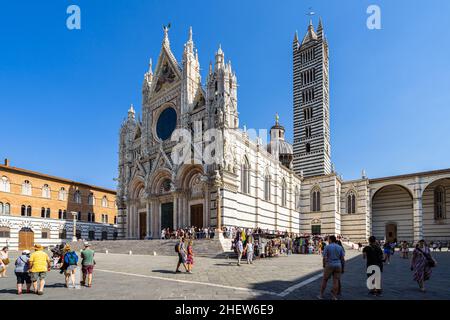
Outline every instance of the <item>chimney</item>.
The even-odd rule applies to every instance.
[[[4,165],[7,167],[9,167],[10,163],[9,159],[6,158],[4,161]]]

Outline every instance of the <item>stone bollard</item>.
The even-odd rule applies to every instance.
[[[105,254],[108,254],[109,253],[107,249],[105,250]]]
[[[130,249],[129,254],[130,255],[132,255],[132,251]]]
[[[153,254],[155,257],[157,255],[156,251],[154,251]]]

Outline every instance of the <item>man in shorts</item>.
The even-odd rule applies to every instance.
[[[95,251],[90,248],[90,244],[86,242],[84,245],[85,246],[84,250],[82,250],[81,254],[82,262],[82,266],[83,280],[81,281],[81,285],[86,285],[84,286],[91,288],[92,284],[93,271],[95,263],[94,258],[94,252]],[[87,279],[87,285],[86,282],[86,277]]]
[[[36,243],[34,247],[35,251],[31,255],[29,260],[29,264],[31,276],[31,280],[33,284],[34,292],[39,295],[43,295],[43,289],[44,291],[46,273],[51,270],[51,262],[49,256],[43,251],[43,247]],[[39,288],[37,282],[40,281]]]
[[[337,296],[340,290],[339,290],[341,274],[345,273],[344,272],[345,260],[345,253],[342,247],[336,243],[336,237],[332,235],[329,238],[329,244],[325,248],[323,252],[323,269],[324,267],[323,277],[321,285],[320,292],[318,299],[322,299],[324,298],[323,294],[327,286],[327,283],[330,277],[333,276],[333,288],[331,292],[333,300],[337,300]]]

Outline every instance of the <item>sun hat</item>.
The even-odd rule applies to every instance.
[[[90,245],[88,242],[84,242],[84,246],[87,247],[91,246]]]
[[[35,250],[43,250],[43,249],[42,245],[38,244],[35,244],[34,247]]]
[[[23,254],[25,255],[30,254],[30,250],[23,250],[22,253]]]

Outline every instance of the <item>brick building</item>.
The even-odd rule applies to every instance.
[[[115,226],[116,222],[116,192],[111,190],[23,169],[10,166],[9,160],[5,160],[4,165],[0,165],[0,246],[7,245],[12,249],[31,247],[36,242],[45,246],[58,244],[72,238],[73,234],[73,213],[76,213],[76,234],[78,239],[114,239],[117,235]]]

